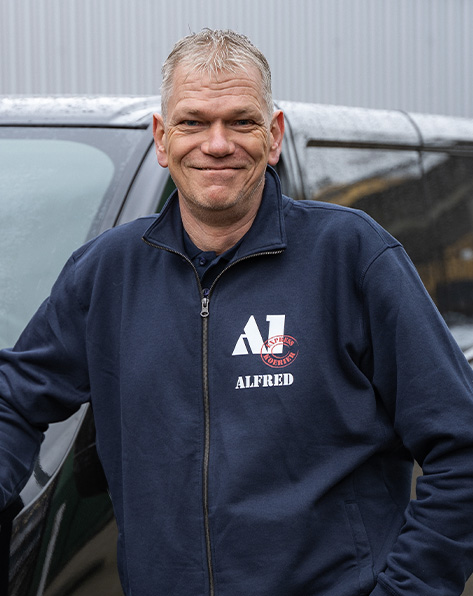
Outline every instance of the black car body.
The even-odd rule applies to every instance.
[[[0,348],[10,346],[46,295],[67,257],[77,246],[110,227],[159,210],[174,187],[168,172],[157,165],[151,132],[152,112],[159,110],[160,97],[6,97],[0,99]],[[286,114],[287,131],[278,170],[285,193],[295,198],[330,201],[366,210],[404,244],[428,289],[468,358],[473,358],[473,120],[288,102],[277,102]],[[115,560],[116,527],[106,484],[95,450],[95,433],[91,409],[85,405],[72,419],[49,426],[34,472],[17,501],[0,516],[0,569],[4,572],[0,592],[12,596],[121,595]]]

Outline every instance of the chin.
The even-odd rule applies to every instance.
[[[233,207],[238,204],[241,200],[239,196],[229,196],[228,194],[224,194],[220,192],[214,192],[210,191],[204,191],[194,198],[193,203],[201,208],[210,210],[219,211],[225,210]]]
[[[208,199],[204,201],[200,201],[199,204],[202,209],[207,211],[218,212],[222,212],[231,209],[237,205],[238,201],[231,199],[227,199],[218,198],[214,199]]]

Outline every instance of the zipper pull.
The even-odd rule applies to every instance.
[[[203,318],[205,318],[209,316],[209,300],[207,297],[203,297],[202,300],[202,304],[201,313],[200,313]]]
[[[203,291],[201,304],[202,306],[200,315],[204,318],[205,318],[209,316],[209,298],[208,298],[210,291],[208,288],[204,288]]]

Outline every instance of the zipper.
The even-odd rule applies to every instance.
[[[208,291],[203,291],[201,295],[202,297],[202,307],[201,316],[208,317],[209,313],[209,303],[210,297],[216,284],[223,274],[227,272],[231,268],[235,265],[246,260],[256,257],[273,255],[277,255],[283,253],[284,249],[269,251],[265,251],[248,255],[240,258],[235,261],[230,263],[225,269],[223,269],[215,279]],[[199,281],[200,284],[200,278]]]
[[[215,596],[215,588],[211,544],[209,514],[209,492],[208,488],[209,476],[210,446],[210,404],[208,384],[208,327],[209,305],[209,295],[211,290],[207,289],[203,289],[198,273],[191,260],[185,255],[178,251],[152,243],[144,238],[142,238],[145,243],[151,247],[175,254],[181,257],[190,264],[195,274],[201,299],[202,335],[202,350],[203,395],[204,421],[204,447],[202,467],[202,497],[204,524],[204,532],[206,548],[206,557],[209,587],[209,596]]]
[[[206,318],[209,316],[209,299],[205,294],[201,301],[201,317]]]
[[[210,411],[208,345],[208,325],[210,298],[216,284],[223,274],[236,264],[254,257],[282,254],[283,250],[266,251],[245,256],[229,264],[215,279],[209,289],[203,289],[198,273],[191,260],[185,255],[175,250],[154,244],[143,238],[144,242],[153,248],[157,248],[180,256],[190,264],[196,276],[201,298],[201,308],[200,315],[202,319],[202,362],[203,384],[204,430],[204,447],[202,473],[202,492],[207,566],[209,585],[209,596],[215,596],[215,583],[214,578],[209,515],[209,477],[210,455]]]
[[[209,386],[208,382],[209,378],[208,351],[208,325],[210,298],[214,288],[221,276],[233,266],[238,263],[253,257],[280,254],[284,251],[282,249],[277,251],[268,251],[254,254],[243,257],[231,263],[224,269],[220,273],[215,279],[210,288],[202,290],[199,277],[199,282],[201,290],[201,315],[203,324],[202,329],[203,378],[204,420],[204,446],[203,469],[203,493],[204,525],[207,556],[207,563],[209,578],[209,596],[215,596],[215,589],[211,545],[209,514],[209,475],[210,453],[210,403]]]
[[[210,526],[209,515],[209,475],[210,453],[210,404],[208,370],[208,331],[209,299],[207,296],[203,296],[201,313],[202,321],[202,361],[203,383],[204,426],[204,448],[202,474],[204,526],[208,575],[209,583],[209,595],[214,596],[215,592],[213,566],[211,546]]]

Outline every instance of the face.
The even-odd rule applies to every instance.
[[[181,204],[196,216],[221,214],[238,218],[259,207],[262,195],[266,164],[275,165],[279,159],[284,129],[283,112],[275,112],[270,119],[262,96],[261,75],[255,66],[235,73],[220,72],[216,78],[186,70],[181,64],[175,71],[172,92],[167,108],[166,122],[158,115],[154,115],[154,135],[158,160],[163,167],[168,167],[177,187]]]

